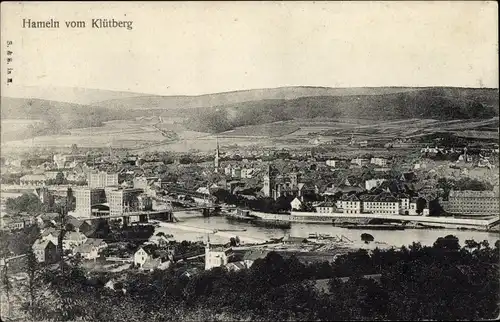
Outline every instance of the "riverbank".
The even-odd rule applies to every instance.
[[[273,215],[274,217],[279,216],[283,220],[287,219],[291,222],[333,224],[331,223],[340,222],[343,218],[348,224],[351,219],[362,220],[370,220],[375,219],[381,221],[398,221],[409,224],[406,228],[419,228],[419,225],[423,225],[427,228],[435,227],[447,229],[473,229],[481,231],[489,231],[493,225],[500,220],[500,217],[488,219],[474,219],[464,218],[442,217],[395,215],[371,214],[347,214],[335,213],[321,214],[313,212],[299,212],[293,211],[288,215]]]
[[[300,223],[292,222],[290,228],[283,228],[271,226],[265,226],[247,222],[236,222],[221,216],[204,217],[200,213],[198,217],[184,218],[181,223],[170,223],[169,227],[157,227],[158,231],[174,235],[175,240],[186,240],[195,241],[206,240],[208,231],[211,241],[218,243],[227,243],[230,237],[238,236],[245,243],[261,243],[267,240],[287,236],[308,238],[310,234],[327,234],[332,236],[343,235],[355,242],[361,242],[360,234],[368,233],[375,237],[375,242],[384,243],[388,245],[398,247],[410,245],[414,242],[419,242],[423,245],[432,246],[436,239],[448,235],[456,235],[463,244],[468,239],[481,240],[487,240],[493,245],[498,238],[498,233],[472,230],[462,230],[441,228],[437,229],[427,229],[429,228],[387,231],[363,229],[347,229],[324,224]],[[240,229],[245,228],[246,232],[239,232],[220,234],[213,234],[214,229]]]
[[[248,217],[253,218],[252,222],[278,225],[282,228],[290,228],[290,223],[317,224],[339,225],[374,224],[376,220],[376,224],[387,224],[394,223],[405,224],[405,229],[450,229],[465,230],[488,231],[498,232],[497,226],[500,221],[500,216],[494,217],[477,219],[469,218],[440,217],[405,215],[393,215],[364,213],[360,214],[327,213],[305,212],[292,211],[290,214],[277,214],[265,213],[251,210]]]
[[[221,240],[225,243],[229,242],[230,238],[237,236],[239,237],[242,244],[249,243],[262,243],[267,241],[267,239],[260,238],[256,238],[244,235],[241,231],[230,232],[218,230],[233,230],[230,228],[218,228],[220,229],[215,228],[213,229],[177,223],[172,223],[160,222],[159,225],[162,231],[167,231],[175,236],[177,231],[184,231],[194,233],[196,233],[198,237],[210,236],[211,240]],[[219,238],[212,239],[212,236],[219,237]],[[233,228],[234,230],[238,230],[238,228]]]

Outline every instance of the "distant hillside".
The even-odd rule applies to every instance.
[[[139,96],[144,96],[144,94],[129,92],[125,92],[106,90],[80,88],[68,87],[47,87],[25,86],[10,86],[5,89],[1,96],[19,98],[36,98],[45,100],[63,102],[81,104],[90,104],[102,101],[117,99],[124,99]]]
[[[250,90],[195,96],[141,96],[107,100],[89,105],[77,104],[43,99],[1,98],[1,119],[27,119],[45,121],[34,126],[46,126],[33,132],[38,134],[56,133],[66,129],[99,126],[105,121],[131,119],[135,117],[174,116],[185,118],[185,126],[192,130],[206,132],[221,132],[245,125],[255,125],[294,119],[323,117],[334,118],[361,118],[369,120],[392,120],[414,118],[429,118],[441,120],[488,118],[498,115],[498,89],[446,88],[442,87],[430,88],[334,88],[312,87],[283,87],[285,88]]]
[[[80,128],[92,126],[101,126],[103,122],[116,119],[124,119],[127,114],[119,111],[77,104],[37,99],[29,99],[1,97],[0,104],[1,119],[15,119],[40,120],[44,122],[34,124],[37,128],[32,130],[38,135],[56,133],[65,129],[76,128]]]
[[[196,96],[150,96],[134,97],[122,99],[116,99],[94,103],[94,106],[113,108],[132,109],[178,109],[208,107],[212,107],[224,105],[264,100],[277,100],[275,99],[289,100],[304,97],[327,96],[375,95],[380,95],[421,90],[417,88],[390,87],[372,88],[339,88],[317,87],[286,87],[266,89],[245,90],[239,91],[209,94]]]
[[[498,90],[492,89],[429,88],[405,92],[371,95],[353,95],[304,97],[288,100],[267,100],[255,101],[219,106],[215,108],[203,108],[195,109],[185,113],[190,115],[185,124],[189,128],[201,131],[214,132],[226,131],[238,126],[259,124],[294,119],[323,117],[334,118],[361,118],[375,120],[390,120],[414,118],[430,118],[440,120],[490,118],[498,115]]]

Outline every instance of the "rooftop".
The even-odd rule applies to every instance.
[[[360,197],[361,200],[365,202],[397,202],[400,200],[391,194],[386,192],[384,192],[377,195],[364,195]]]
[[[24,176],[20,178],[20,180],[27,181],[41,181],[46,180],[46,176],[42,174],[30,174],[28,175],[24,175]]]
[[[54,245],[53,244],[50,240],[45,240],[37,239],[33,245],[32,248],[35,250],[43,250],[50,244]]]
[[[495,191],[481,191],[465,190],[459,191],[461,190],[451,190],[449,194],[449,197],[469,197],[498,198],[500,194],[493,192]]]

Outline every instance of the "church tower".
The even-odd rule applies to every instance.
[[[215,157],[214,161],[215,173],[218,173],[219,167],[219,150],[218,137],[216,137],[216,148]]]
[[[271,168],[269,164],[264,175],[263,182],[263,190],[264,196],[269,197],[271,197],[271,192],[272,194],[271,188],[272,190],[271,179]]]

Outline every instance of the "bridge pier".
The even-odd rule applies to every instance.
[[[205,217],[209,217],[210,215],[210,209],[208,208],[203,208],[202,211],[203,216]]]

